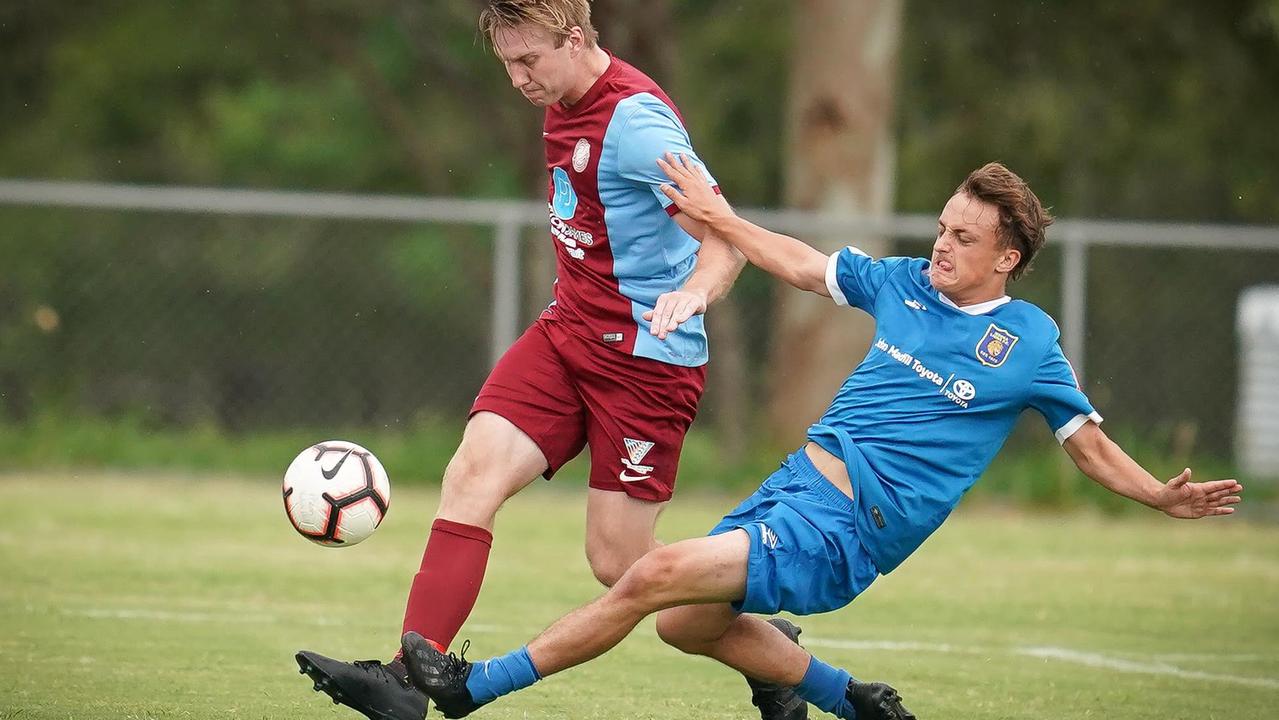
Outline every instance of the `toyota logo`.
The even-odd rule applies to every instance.
[[[957,397],[965,401],[973,399],[976,393],[975,387],[970,381],[960,379],[956,381],[953,386],[953,391]]]

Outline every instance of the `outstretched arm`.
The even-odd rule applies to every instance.
[[[743,268],[746,261],[742,254],[721,239],[708,233],[705,225],[680,212],[674,216],[675,221],[690,235],[701,242],[696,267],[682,288],[676,291],[665,293],[658,298],[653,310],[647,311],[641,317],[650,322],[650,333],[664,339],[680,325],[694,315],[705,313],[709,306],[727,294]]]
[[[710,189],[701,170],[682,156],[676,157],[667,152],[666,158],[657,160],[659,166],[678,187],[667,184],[661,186],[661,191],[678,206],[683,214],[706,226],[708,237],[721,239],[737,249],[753,264],[795,287],[829,297],[825,276],[829,257],[795,238],[766,230],[737,216],[724,198]]]
[[[1235,479],[1228,479],[1191,483],[1191,470],[1187,468],[1166,483],[1157,480],[1107,436],[1096,423],[1087,422],[1064,442],[1064,448],[1081,471],[1092,479],[1113,492],[1137,501],[1177,518],[1193,519],[1217,515],[1227,515],[1234,512],[1232,505],[1241,501],[1239,494],[1244,489]]]

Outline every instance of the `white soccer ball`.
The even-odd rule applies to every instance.
[[[304,537],[321,545],[343,547],[356,544],[369,537],[379,525],[389,508],[390,490],[387,473],[376,457],[365,448],[347,441],[333,440],[317,444],[302,451],[291,463],[285,473],[282,490],[285,511],[293,527]]]

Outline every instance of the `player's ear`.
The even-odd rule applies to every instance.
[[[1004,250],[996,266],[997,271],[1003,273],[1011,273],[1014,268],[1016,268],[1021,258],[1021,254],[1019,250],[1010,247]]]
[[[569,46],[570,53],[575,59],[585,48],[585,34],[580,26],[573,26],[569,31],[566,41]]]

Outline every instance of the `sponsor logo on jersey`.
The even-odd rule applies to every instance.
[[[918,311],[927,312],[927,307],[920,302],[916,300],[912,299],[906,299],[903,301],[906,306]]]
[[[624,334],[620,332],[610,332],[602,334],[602,340],[607,343],[616,343],[623,342],[624,338]]]
[[[584,138],[577,141],[572,157],[572,167],[577,172],[583,172],[586,168],[590,159],[590,143]]]
[[[552,176],[554,187],[554,196],[550,204],[555,215],[564,220],[573,218],[577,209],[578,199],[567,172],[563,168],[555,167],[552,172]]]
[[[992,323],[976,347],[976,357],[984,365],[991,367],[1000,367],[1005,361],[1020,338]]]
[[[554,202],[546,204],[546,213],[550,216],[551,226],[551,236],[560,242],[568,251],[569,256],[576,260],[581,260],[586,257],[586,252],[581,247],[591,247],[595,242],[595,236],[585,230],[579,230],[568,224],[567,220],[560,216]],[[577,207],[577,197],[573,196],[573,206]],[[564,173],[562,169],[556,168],[559,173]],[[572,185],[569,186],[569,192],[573,191]],[[559,193],[555,193],[558,199]]]
[[[929,383],[937,388],[937,392],[961,407],[967,409],[971,400],[975,398],[977,392],[973,383],[963,379],[956,380],[954,373],[946,376],[930,368],[917,358],[881,337],[876,339],[873,348],[882,351],[890,358],[908,368],[921,380]]]
[[[977,393],[975,387],[969,380],[959,379],[952,384],[952,392],[961,400],[967,401],[973,399]]]
[[[628,457],[621,459],[625,468],[619,475],[619,480],[623,482],[637,482],[649,479],[655,466],[641,464],[646,456],[656,444],[652,442],[628,438],[624,438],[624,444]]]

